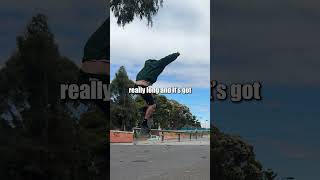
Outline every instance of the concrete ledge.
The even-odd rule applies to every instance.
[[[133,132],[121,131],[117,131],[111,130],[110,133],[110,142],[113,143],[132,143],[133,141]]]
[[[176,133],[165,133],[164,136],[164,140],[169,140],[178,139],[178,134]],[[181,133],[180,136],[181,140],[183,138],[188,138],[189,136],[189,134],[183,133]]]

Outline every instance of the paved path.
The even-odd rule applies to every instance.
[[[111,145],[111,180],[210,180],[210,152],[209,145],[178,145],[180,146],[172,145],[142,145],[138,146],[130,145]]]

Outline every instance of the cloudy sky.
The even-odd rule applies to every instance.
[[[113,24],[112,29],[112,68],[113,72],[121,65],[125,65],[131,78],[134,79],[135,75],[146,59],[152,58],[157,59],[174,52],[178,51],[182,54],[177,61],[168,66],[155,85],[165,87],[174,85],[181,87],[193,87],[193,94],[186,96],[170,95],[169,97],[177,100],[191,107],[191,111],[203,119],[209,119],[209,97],[208,85],[210,69],[209,64],[210,51],[209,47],[210,41],[210,31],[209,27],[210,23],[210,12],[209,0],[204,3],[194,2],[190,0],[186,1],[178,0],[176,1],[165,1],[164,6],[154,20],[154,26],[151,28],[146,26],[146,22],[137,20],[128,25],[124,29]],[[16,48],[16,36],[22,33],[28,21],[37,13],[42,13],[48,16],[49,25],[52,32],[53,32],[61,54],[70,58],[79,65],[83,54],[83,46],[88,38],[104,20],[109,14],[105,7],[105,0],[86,1],[84,0],[55,1],[51,0],[46,1],[36,0],[31,0],[27,2],[15,0],[5,0],[1,2],[0,21],[1,25],[0,32],[1,36],[0,43],[0,69]]]
[[[154,85],[154,87],[192,87],[194,92],[190,95],[168,95],[169,98],[177,100],[181,103],[186,104],[197,117],[204,123],[210,118],[209,113],[209,92],[210,58],[210,0],[201,1],[187,0],[176,0],[174,1],[164,1],[164,5],[154,19],[154,23],[152,27],[148,27],[146,21],[137,19],[133,22],[123,27],[117,25],[115,17],[111,14],[111,78],[113,78],[115,73],[120,66],[124,65],[131,79],[135,80],[136,75],[143,66],[146,59],[158,59],[175,52],[180,52],[181,54],[176,61],[167,66]]]
[[[212,122],[224,131],[242,136],[246,141],[254,145],[256,154],[258,158],[266,168],[272,168],[283,177],[293,176],[297,179],[319,179],[320,145],[320,120],[320,111],[319,107],[320,93],[320,34],[320,2],[311,0],[244,0],[240,1],[234,0],[214,0],[211,10],[214,14],[211,19],[212,39],[211,60],[211,78],[229,83],[260,81],[263,85],[262,92],[263,100],[259,102],[245,102],[234,104],[227,101],[213,103],[211,111]]]
[[[96,0],[92,1],[80,0],[70,0],[66,1],[60,0],[48,0],[44,1],[40,0],[30,0],[26,1],[12,0],[2,0],[0,10],[0,21],[1,25],[0,32],[1,37],[0,40],[0,68],[10,55],[16,49],[16,36],[22,34],[27,23],[35,14],[40,13],[47,15],[51,31],[54,33],[56,42],[59,46],[61,54],[70,58],[79,65],[83,52],[82,50],[85,43],[89,36],[99,27],[109,14],[109,12],[107,12],[105,0]]]

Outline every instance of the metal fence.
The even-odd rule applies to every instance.
[[[151,133],[152,132],[159,135],[161,139],[162,143],[165,139],[165,133],[173,133],[177,135],[177,139],[180,143],[181,139],[181,135],[183,134],[187,134],[189,138],[189,140],[195,139],[196,141],[198,138],[202,138],[204,135],[208,135],[210,134],[210,130],[207,129],[203,130],[196,129],[194,130],[165,130],[151,129]],[[134,138],[135,140],[137,137],[137,133],[142,129],[140,128],[133,128]]]

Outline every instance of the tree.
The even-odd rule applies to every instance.
[[[135,17],[137,17],[141,19],[145,18],[148,22],[149,23],[147,24],[152,26],[153,22],[152,19],[158,12],[159,8],[161,8],[163,3],[163,0],[111,0],[110,2],[110,6],[111,12],[112,10],[114,14],[117,19],[117,23],[122,26],[124,26],[129,23],[133,21]]]
[[[275,172],[274,173],[272,169],[267,169],[267,170],[263,172],[264,179],[262,180],[275,180],[277,176],[277,175]]]
[[[84,114],[79,121],[66,112],[66,104],[69,102],[60,100],[60,83],[76,83],[79,71],[78,67],[66,57],[61,57],[58,47],[55,43],[53,33],[51,33],[48,25],[46,16],[39,14],[31,19],[27,26],[24,34],[17,37],[17,50],[8,60],[5,65],[0,71],[0,112],[6,112],[7,116],[11,117],[14,127],[10,126],[7,120],[0,117],[0,160],[0,179],[13,179],[18,180],[23,179],[27,180],[36,179],[62,180],[73,179],[106,179],[108,176],[105,170],[107,167],[107,137],[105,132],[108,127],[108,119],[93,105],[88,104],[89,112]]]
[[[188,107],[174,100],[170,100],[165,97],[165,96],[161,95],[157,95],[155,96],[155,100],[157,103],[157,109],[155,113],[153,118],[155,127],[156,129],[160,124],[160,127],[167,129],[180,129],[185,127],[194,128],[201,127],[201,123],[197,121],[196,116],[193,115]]]
[[[143,109],[147,108],[144,99],[139,95],[135,95],[129,94],[128,89],[134,87],[134,82],[130,80],[128,76],[124,66],[121,66],[117,72],[114,78],[111,83],[111,128],[114,129],[129,130],[133,127],[137,125],[142,119],[144,115]],[[157,106],[156,110],[153,116],[154,126],[151,128],[157,128],[159,127],[167,129],[180,129],[183,127],[201,127],[200,122],[192,114],[187,106],[183,105],[176,101],[167,99],[164,95],[156,95],[154,96]]]
[[[248,144],[238,136],[234,136],[225,134],[219,131],[215,126],[211,125],[211,151],[212,171],[211,175],[214,179],[229,180],[227,179],[240,180],[273,180],[278,176],[271,170],[263,171],[262,165],[256,159],[252,146]]]
[[[155,96],[155,100],[157,103],[157,108],[153,116],[153,119],[155,127],[156,129],[160,125],[161,128],[169,128],[169,121],[171,113],[172,106],[168,99],[164,96],[160,95],[156,95],[158,96]]]
[[[105,179],[109,176],[108,171],[105,170],[109,168],[109,162],[106,157],[109,156],[108,151],[109,139],[108,134],[106,130],[109,129],[108,124],[109,121],[107,121],[104,113],[96,109],[94,109],[82,115],[82,116],[79,122],[79,131],[78,133],[80,142],[79,143],[79,152],[78,161],[82,162],[80,168],[75,172],[77,173],[81,172],[85,172],[83,179]],[[79,163],[75,163],[76,166]],[[86,169],[80,169],[84,167]]]
[[[124,67],[122,66],[121,66],[115,76],[110,85],[111,91],[111,111],[112,121],[111,123],[113,128],[117,127],[123,130],[130,129],[136,125],[136,121],[138,120],[139,116],[138,111],[139,113],[135,100],[134,102],[134,97],[130,94],[129,93],[128,89],[134,87],[134,81],[130,80]]]

